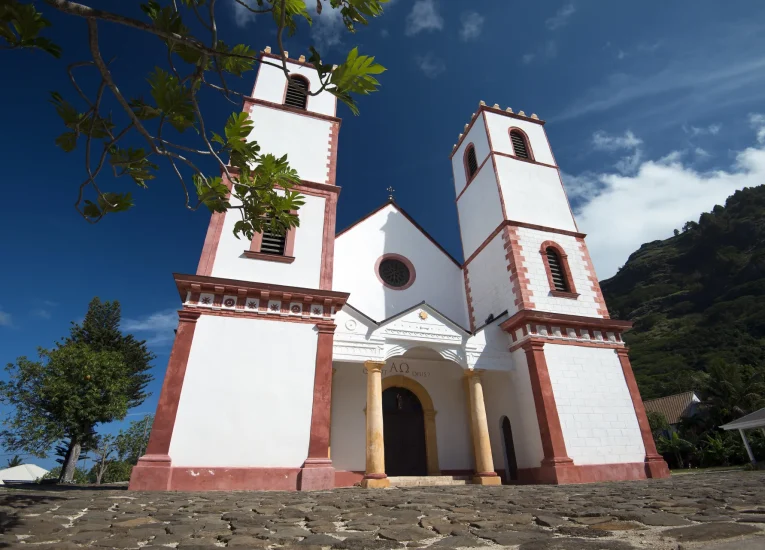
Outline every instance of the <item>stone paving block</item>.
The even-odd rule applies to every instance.
[[[378,534],[381,538],[400,542],[409,541],[416,541],[435,537],[432,531],[418,527],[403,526],[405,527],[387,527],[380,530]]]
[[[628,543],[620,541],[606,541],[586,539],[568,538],[541,540],[523,543],[518,548],[518,550],[634,550],[636,547]]]
[[[679,541],[696,542],[710,541],[746,535],[760,532],[760,529],[754,526],[737,523],[707,523],[666,530],[661,533],[664,538],[673,538]]]

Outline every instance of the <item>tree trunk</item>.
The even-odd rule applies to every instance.
[[[62,473],[59,481],[62,483],[73,483],[75,471],[81,450],[81,445],[76,439],[72,438],[70,442],[68,451],[63,465],[62,466]]]
[[[675,456],[676,454],[676,459],[678,463],[679,468],[682,469],[684,466],[682,458],[680,452],[677,452],[676,450]]]

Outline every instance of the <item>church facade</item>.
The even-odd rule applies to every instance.
[[[297,188],[306,198],[298,227],[283,235],[261,233],[248,243],[233,236],[236,213],[213,213],[196,274],[174,274],[180,301],[179,322],[147,449],[131,475],[131,490],[312,490],[346,486],[387,487],[392,476],[466,475],[474,483],[573,483],[665,477],[670,473],[656,449],[622,336],[631,323],[610,319],[586,244],[573,216],[541,119],[479,103],[451,152],[457,210],[465,261],[456,261],[392,200],[338,234],[334,224],[340,188],[336,181],[339,129],[335,98],[327,92],[307,97],[296,88],[318,89],[318,75],[303,58],[289,60],[290,80],[278,68],[261,64],[252,95],[244,101],[264,153],[286,154],[302,180]],[[268,49],[260,55],[276,59]]]

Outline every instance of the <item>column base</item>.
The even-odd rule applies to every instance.
[[[381,488],[387,488],[390,486],[390,482],[386,474],[366,474],[361,483],[362,488],[376,489]]]
[[[298,490],[303,491],[324,490],[333,489],[335,486],[335,470],[330,459],[313,459],[309,458],[305,462],[301,470],[298,482]]]
[[[167,455],[143,455],[132,469],[128,490],[135,491],[166,491],[170,489],[172,474],[171,458]]]
[[[653,479],[666,478],[670,477],[670,472],[667,464],[661,455],[655,455],[653,456],[646,456],[645,463],[645,468],[646,476]]]
[[[482,485],[487,486],[500,485],[502,484],[501,479],[495,472],[481,472],[475,474],[472,479],[472,483],[476,485]]]

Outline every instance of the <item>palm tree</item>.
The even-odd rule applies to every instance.
[[[10,468],[22,465],[23,462],[21,457],[18,455],[16,455],[9,459],[7,464],[7,468]]]
[[[748,367],[719,360],[713,362],[708,369],[708,375],[703,394],[704,398],[701,404],[701,408],[715,426],[728,422],[741,417],[762,407],[765,403],[765,388],[762,373],[755,372]]]

